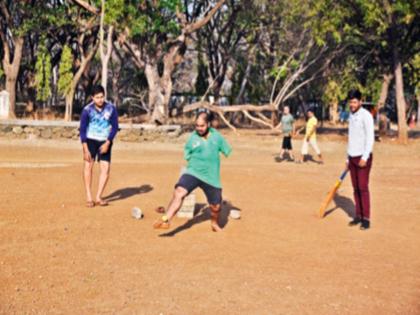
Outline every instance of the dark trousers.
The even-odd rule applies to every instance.
[[[369,181],[369,176],[372,164],[372,155],[369,156],[366,167],[361,168],[358,164],[361,158],[362,157],[349,157],[349,167],[354,193],[355,205],[356,217],[362,219],[370,220],[370,204]]]

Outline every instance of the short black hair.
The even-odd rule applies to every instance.
[[[362,98],[362,93],[357,89],[353,89],[348,92],[348,100],[355,99],[359,100],[359,102]]]
[[[91,95],[94,96],[101,93],[105,95],[105,90],[103,86],[101,85],[96,85],[92,88],[91,93]]]

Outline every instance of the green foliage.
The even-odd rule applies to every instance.
[[[71,87],[71,83],[73,79],[73,74],[72,70],[73,58],[72,53],[70,47],[66,46],[64,46],[61,57],[61,60],[59,68],[59,73],[58,90],[61,95],[66,96],[67,96],[70,91]]]
[[[10,11],[14,16],[14,21],[20,21],[20,23],[15,25],[15,28],[12,29],[12,32],[17,35],[22,36],[29,34],[40,33],[45,35],[50,29],[63,27],[71,22],[67,14],[66,7],[63,5],[55,5],[48,1],[43,1],[40,0],[36,1],[13,1],[10,5]]]
[[[107,1],[106,22],[116,24],[120,29],[129,28],[131,37],[151,38],[156,42],[161,36],[174,36],[179,34],[180,28],[176,15],[177,8],[182,9],[182,4],[180,0],[162,0],[158,1],[144,0],[112,0]]]
[[[335,75],[330,77],[327,83],[324,88],[324,92],[322,96],[323,101],[327,104],[337,103],[345,99],[347,94],[350,89],[359,89],[363,94],[365,89],[361,83],[357,75],[358,64],[356,60],[350,55],[342,66],[342,68]]]
[[[418,53],[413,56],[405,66],[405,71],[408,75],[408,81],[409,85],[416,96],[420,95],[420,53]]]
[[[420,2],[418,1],[396,0],[391,2],[382,0],[380,1],[358,0],[356,2],[363,11],[364,15],[364,20],[367,26],[371,27],[375,30],[377,35],[383,34],[392,28],[398,25],[402,26],[411,24],[414,20],[420,9]]]
[[[320,46],[325,46],[331,39],[337,43],[341,43],[344,39],[344,37],[351,35],[355,31],[354,27],[349,24],[348,21],[352,13],[352,9],[343,4],[338,5],[337,1],[331,0],[314,0],[312,1],[308,1],[309,5],[308,18],[305,23],[305,25],[308,29],[312,29],[314,41]]]
[[[420,53],[418,53],[413,57],[412,61],[413,69],[413,82],[415,86],[416,90],[416,94],[420,94]]]
[[[37,61],[35,67],[35,85],[37,93],[36,100],[43,102],[47,101],[51,94],[51,72],[52,68],[51,63],[51,57],[45,46],[44,42],[38,49],[37,57]]]
[[[337,83],[334,79],[332,79],[327,82],[324,92],[323,96],[323,101],[327,104],[338,103],[342,98],[344,93],[342,88],[341,85]]]
[[[368,99],[369,98],[373,103],[377,104],[377,103],[379,99],[381,90],[382,82],[381,77],[376,70],[377,69],[372,69],[368,72],[367,76],[366,83],[364,87],[364,93]]]

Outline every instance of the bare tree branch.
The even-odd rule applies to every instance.
[[[73,2],[77,5],[83,8],[91,13],[95,15],[97,15],[99,14],[99,10],[95,7],[91,5],[87,2],[82,0],[70,0]]]
[[[184,30],[184,34],[188,35],[196,31],[202,27],[210,21],[211,19],[224,3],[227,0],[219,0],[216,4],[209,12],[206,16],[192,24],[187,25]]]
[[[253,116],[247,111],[243,110],[242,112],[243,112],[245,116],[249,118],[251,120],[258,123],[268,127],[271,128],[273,128],[272,124],[266,122],[261,119],[257,118]]]

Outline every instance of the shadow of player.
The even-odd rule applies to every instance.
[[[291,153],[285,152],[283,158],[282,158],[278,155],[274,157],[275,162],[280,163],[284,161],[291,162],[295,161],[293,160],[290,154]]]
[[[166,233],[160,234],[159,237],[172,237],[181,232],[189,229],[193,226],[202,222],[209,221],[211,217],[210,213],[210,209],[208,205],[203,203],[199,203],[195,205],[194,213],[194,217],[175,229]],[[228,219],[230,211],[234,209],[237,210],[241,210],[236,207],[229,201],[223,201],[222,204],[221,211],[219,217],[219,224],[222,229],[226,227],[228,223],[229,219]]]
[[[353,200],[347,197],[336,194],[334,198],[335,207],[325,212],[325,217],[329,215],[337,209],[342,209],[351,219],[355,218],[355,206]]]
[[[135,195],[146,193],[147,193],[153,190],[153,186],[147,184],[137,187],[128,187],[116,190],[109,195],[103,198],[108,201],[113,201],[125,199],[129,198]]]
[[[309,154],[308,154],[304,156],[303,159],[304,162],[311,162],[317,164],[323,164],[319,161],[315,160],[313,156]]]

